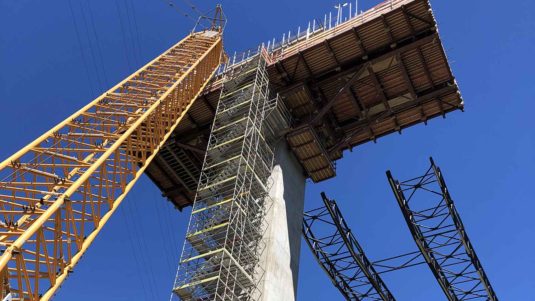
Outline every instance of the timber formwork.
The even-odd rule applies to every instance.
[[[346,300],[359,301],[395,301],[394,297],[385,284],[371,262],[367,257],[345,220],[335,200],[328,199],[326,195],[322,193],[323,206],[309,211],[305,212],[303,222],[303,236],[317,261]]]
[[[390,171],[386,172],[388,179],[413,238],[425,260],[443,291],[449,301],[475,300],[488,301],[497,301],[498,299],[468,237],[466,231],[454,204],[439,167],[430,159],[431,163],[424,175],[405,181],[399,181],[394,179]]]
[[[264,217],[270,203],[268,195],[269,185],[268,181],[273,163],[273,152],[267,141],[266,133],[277,131],[276,127],[267,132],[270,112],[277,111],[277,99],[270,99],[265,58],[261,55],[243,63],[226,75],[212,126],[206,153],[177,274],[173,291],[182,300],[255,300],[259,297],[258,284],[263,272],[259,262],[263,248],[262,237],[266,224]],[[276,118],[270,124],[277,125]]]
[[[158,57],[0,164],[0,300],[49,300],[55,293],[74,268],[100,231],[178,125],[218,68],[222,57],[222,45],[221,30],[212,30],[192,33]]]
[[[342,157],[344,151],[392,133],[400,132],[413,125],[427,123],[430,119],[463,109],[463,101],[443,48],[436,21],[428,0],[389,0],[332,28],[325,24],[308,31],[269,48],[270,61],[267,66],[272,91],[280,94],[282,100],[292,115],[292,124],[282,132],[308,177],[317,182],[336,176],[335,162]],[[169,141],[172,148],[183,148],[189,157],[187,161],[196,162],[200,169],[223,80],[216,77],[206,89]],[[170,171],[167,160],[162,156],[157,164],[152,164],[147,172],[162,191],[164,195],[180,209],[192,204],[195,191],[180,183],[181,175]]]

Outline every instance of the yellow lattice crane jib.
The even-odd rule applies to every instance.
[[[14,300],[49,300],[69,274],[175,128],[216,71],[223,57],[222,26],[215,21],[211,29],[194,32],[130,76],[1,163],[0,170],[0,301],[9,296]]]

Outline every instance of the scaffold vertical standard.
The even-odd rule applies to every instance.
[[[269,98],[268,81],[266,70],[266,61],[263,55],[258,55],[236,66],[226,73],[220,98],[213,123],[194,204],[178,269],[173,291],[182,300],[254,300],[260,295],[258,284],[261,278],[262,272],[259,262],[263,248],[262,241],[263,232],[266,227],[265,214],[269,202],[267,194],[269,187],[268,180],[273,164],[273,152],[267,142],[264,134],[266,117],[273,106]]]

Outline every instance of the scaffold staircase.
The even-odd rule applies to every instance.
[[[267,125],[267,117],[277,106],[276,101],[269,97],[266,63],[263,55],[258,55],[234,68],[226,74],[207,149],[200,178],[173,291],[182,300],[255,300],[259,295],[258,286],[262,273],[259,263],[263,247],[262,238],[266,225],[264,217],[269,204],[268,190],[269,186],[268,181],[273,164],[274,156],[265,136]]]

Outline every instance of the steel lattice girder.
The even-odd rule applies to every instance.
[[[204,31],[191,34],[133,74],[0,164],[0,242],[2,254],[0,261],[1,288],[0,300],[10,294],[14,300],[49,300],[57,290],[114,212],[161,147],[173,131],[215,72],[222,57],[221,31]]]
[[[449,301],[472,300],[483,300],[498,301],[497,297],[487,277],[467,235],[459,215],[452,200],[440,170],[431,158],[431,165],[424,175],[416,178],[401,182],[394,179],[390,171],[387,172],[387,177],[413,237],[424,258],[447,297]]]
[[[347,225],[335,201],[328,199],[326,195],[322,193],[324,206],[304,213],[303,232],[305,240],[316,258],[333,283],[347,300],[375,300],[394,301],[395,299],[386,286],[364,253],[362,248]]]

